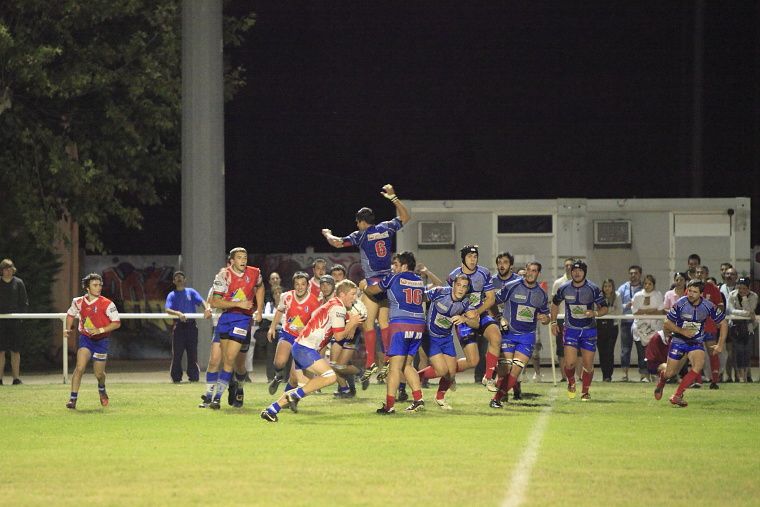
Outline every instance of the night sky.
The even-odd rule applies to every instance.
[[[343,235],[354,229],[353,214],[362,205],[372,206],[382,220],[392,215],[392,206],[379,195],[383,183],[391,182],[404,199],[520,199],[570,197],[691,197],[693,110],[694,1],[566,2],[262,2],[237,0],[228,13],[255,10],[258,18],[244,45],[229,52],[230,59],[247,67],[248,84],[226,108],[227,247],[242,245],[258,253],[301,251],[311,244],[319,251],[329,249],[319,231],[326,226]],[[756,2],[707,2],[704,12],[703,197],[760,195],[760,108],[760,5]],[[105,241],[112,253],[180,253],[179,206],[145,210],[150,224],[144,233],[122,235],[117,228]],[[760,201],[753,199],[753,240],[760,243]],[[169,198],[179,199],[179,184],[164,191]]]

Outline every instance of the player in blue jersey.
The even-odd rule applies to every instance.
[[[477,334],[485,337],[488,343],[488,349],[485,356],[485,372],[482,378],[482,383],[492,390],[495,383],[493,376],[497,367],[501,341],[501,333],[496,320],[488,313],[495,303],[495,295],[490,271],[485,267],[478,265],[478,245],[465,245],[460,251],[462,265],[449,273],[448,282],[451,286],[456,276],[462,272],[470,278],[470,289],[469,296],[471,304],[476,307],[480,315],[479,326],[473,330],[466,326],[459,326],[458,330],[463,347],[470,342],[477,344]],[[468,367],[475,368],[479,361],[479,356],[476,356],[473,361],[468,358]]]
[[[499,292],[503,286],[523,277],[519,274],[513,273],[512,268],[514,264],[514,256],[509,252],[504,251],[498,254],[496,258],[497,273],[492,276],[492,283],[495,293]],[[506,322],[503,317],[503,305],[498,303],[492,306],[489,312],[499,324],[502,344],[507,331]],[[497,389],[498,378],[501,368],[497,368],[494,378],[494,382],[486,382],[488,390],[495,393]],[[519,380],[514,389],[515,399],[519,399],[520,385]],[[503,361],[499,359],[499,364]]]
[[[453,338],[454,327],[458,325],[468,325],[476,328],[479,324],[480,315],[471,305],[467,295],[469,288],[469,277],[462,273],[455,278],[453,286],[434,287],[424,292],[428,303],[427,327],[428,335],[422,345],[431,365],[418,372],[428,378],[440,377],[436,398],[437,405],[443,410],[452,410],[450,406],[445,399],[446,392],[454,383],[459,364]],[[476,346],[473,342],[469,346],[471,354],[477,354]]]
[[[392,239],[395,235],[411,218],[409,211],[396,194],[392,185],[385,184],[381,193],[384,197],[392,202],[396,208],[397,216],[391,220],[376,224],[374,213],[369,207],[361,208],[356,215],[357,230],[344,237],[333,236],[331,229],[323,229],[322,234],[333,247],[340,248],[358,245],[365,279],[359,286],[363,291],[367,286],[376,285],[382,277],[391,272]],[[379,294],[371,298],[364,293],[362,301],[367,309],[367,318],[363,325],[364,338],[367,355],[362,381],[366,382],[378,369],[375,358],[376,340],[375,319],[380,325],[384,348],[387,349],[389,343],[388,318],[388,305]]]
[[[582,377],[582,401],[590,400],[589,388],[593,378],[594,366],[594,358],[596,350],[597,333],[595,317],[602,316],[608,312],[606,300],[602,292],[597,285],[586,279],[587,269],[586,263],[580,260],[576,260],[571,267],[571,279],[560,286],[553,298],[551,308],[551,334],[556,337],[557,329],[557,316],[559,312],[559,304],[565,301],[565,318],[563,340],[565,359],[565,372],[568,381],[567,392],[570,399],[576,398],[575,370],[579,349],[581,354],[583,370]]]
[[[660,373],[659,380],[654,392],[655,399],[661,399],[665,383],[679,372],[683,362],[687,357],[692,367],[681,381],[676,391],[669,399],[672,404],[679,407],[687,407],[687,402],[683,400],[684,390],[700,380],[705,360],[704,342],[706,337],[705,326],[707,320],[712,319],[714,323],[719,325],[719,336],[718,343],[710,347],[710,354],[716,355],[722,352],[727,336],[728,328],[722,308],[703,298],[704,282],[695,279],[688,282],[685,296],[681,297],[671,308],[664,323],[664,331],[672,333],[670,348],[665,371]]]
[[[503,315],[508,330],[502,340],[502,354],[506,365],[505,374],[498,383],[498,390],[489,404],[493,408],[499,408],[503,406],[501,402],[508,392],[516,386],[519,376],[533,353],[537,335],[537,323],[548,324],[549,318],[548,297],[543,289],[538,285],[537,280],[542,268],[541,263],[533,261],[527,264],[524,278],[515,280],[502,287],[496,294],[497,303],[504,304]]]
[[[366,294],[371,296],[386,291],[390,309],[390,347],[385,351],[390,360],[389,370],[387,378],[387,393],[385,405],[377,410],[377,414],[390,414],[395,412],[394,404],[402,375],[412,388],[413,402],[406,410],[416,412],[424,408],[420,378],[413,366],[413,361],[419,347],[425,327],[425,315],[422,303],[425,289],[425,285],[421,278],[415,273],[416,261],[413,253],[406,251],[392,256],[392,273],[385,276],[377,283],[367,287]]]

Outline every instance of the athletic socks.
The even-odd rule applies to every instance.
[[[222,370],[219,374],[216,390],[214,397],[214,401],[219,401],[224,393],[228,387],[233,374],[231,371],[229,372]]]
[[[278,414],[281,410],[281,406],[276,402],[274,402],[268,407],[267,407],[266,411],[272,415],[274,415]]]
[[[206,396],[210,397],[213,395],[216,385],[218,381],[219,373],[217,372],[208,372],[207,370],[206,377]]]
[[[98,389],[99,393],[104,393],[106,392],[106,388],[105,385],[98,385]]]
[[[398,390],[401,391],[405,390],[406,388],[406,383],[402,383],[404,382],[400,383],[399,384]]]
[[[391,338],[390,333],[390,329],[391,328],[387,327],[385,328],[381,328],[381,339],[383,347],[383,351],[386,355],[388,353],[390,346],[390,340]]]
[[[718,383],[720,376],[720,359],[719,355],[710,355],[709,360],[711,372],[711,383]]]
[[[296,387],[292,386],[289,382],[285,385],[284,392],[287,392],[295,388]]]
[[[386,401],[385,405],[386,411],[391,409],[395,404],[395,396],[391,395],[387,395],[386,397]]]
[[[364,337],[366,353],[365,368],[369,368],[372,364],[376,362],[375,355],[376,357],[376,331],[373,329],[364,331]]]
[[[593,369],[590,373],[584,369],[582,373],[582,393],[585,393],[584,394],[589,392],[589,388],[593,378]]]
[[[567,368],[566,366],[565,371],[565,375],[569,384],[574,386],[575,382],[575,368]]]
[[[417,391],[412,391],[413,400],[415,401],[419,401],[422,400],[423,396],[422,390],[415,390]]]
[[[493,354],[489,352],[486,352],[485,359],[486,364],[485,367],[485,376],[487,380],[493,379],[495,370],[498,364],[498,356]]]
[[[244,384],[246,380],[246,373],[237,373],[236,371],[235,376],[236,382],[240,385]]]
[[[428,380],[433,379],[438,377],[438,375],[433,367],[434,366],[427,366],[427,367],[423,369],[418,371],[418,375],[419,375],[421,380],[427,379]]]
[[[441,377],[436,394],[436,399],[444,399],[445,395],[451,384],[451,380],[446,377]]]
[[[73,400],[77,400],[78,398],[78,392],[71,392],[70,395],[70,399]]]
[[[682,396],[685,390],[694,383],[701,379],[701,372],[697,372],[693,370],[689,370],[689,372],[684,376],[679,385],[675,393],[676,396]]]

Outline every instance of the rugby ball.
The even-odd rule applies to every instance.
[[[353,305],[349,311],[349,313],[360,316],[362,318],[367,318],[367,311],[366,307],[360,300],[356,300]]]

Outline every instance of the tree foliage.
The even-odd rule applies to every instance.
[[[177,0],[154,2],[147,0],[60,0],[4,0],[0,9],[0,203],[4,234],[32,236],[40,245],[50,245],[56,233],[55,222],[67,213],[80,224],[87,249],[104,250],[98,234],[103,225],[114,218],[133,228],[141,228],[141,207],[159,203],[158,186],[176,181],[180,172],[181,2]],[[252,14],[240,19],[225,19],[225,36],[229,44],[239,44],[241,35],[254,24]],[[225,65],[227,97],[244,84],[243,68]]]

